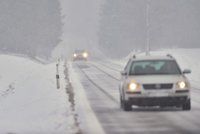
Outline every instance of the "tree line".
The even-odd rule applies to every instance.
[[[147,4],[149,4],[149,11],[148,15],[149,21],[149,31],[150,35],[149,35],[151,50],[157,50],[169,48],[193,48],[200,47],[200,42],[199,38],[200,32],[200,18],[199,14],[200,10],[200,0],[136,0],[105,0],[105,2],[102,6],[100,15],[101,17],[100,21],[99,40],[99,48],[105,53],[113,57],[117,57],[126,56],[130,52],[134,50],[137,51],[144,51],[146,42],[147,34],[147,28],[146,24],[147,18]]]
[[[51,52],[60,41],[60,39],[62,32],[62,20],[60,4],[58,0],[1,0],[0,3],[0,51],[3,53],[8,53],[21,54],[26,55],[33,58],[37,56],[47,59],[51,56]]]

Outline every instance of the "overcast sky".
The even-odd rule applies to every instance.
[[[146,4],[146,0],[100,0],[60,0],[62,8],[62,14],[65,15],[64,22],[63,34],[62,38],[63,42],[62,43],[65,49],[63,51],[69,55],[73,52],[74,49],[81,48],[97,53],[93,50],[98,46],[103,53],[108,49],[108,55],[112,55],[115,51],[115,55],[123,54],[121,56],[126,56],[131,50],[145,48],[145,44],[146,36],[144,36],[146,29],[145,22]],[[163,49],[168,48],[177,48],[181,47],[186,48],[195,47],[199,47],[200,22],[199,11],[200,4],[200,0],[151,0],[150,5],[149,17],[150,19],[150,42],[151,50]],[[105,24],[101,24],[103,28],[107,29],[112,29],[109,31],[100,31],[103,29],[99,29],[99,20],[103,18],[103,17],[108,20],[112,20],[110,22],[105,20]],[[108,39],[104,39],[98,38],[97,34],[99,31]],[[98,40],[105,41],[101,44],[98,44]],[[104,10],[110,12],[110,14],[108,13],[102,14]],[[105,34],[108,33],[114,38],[111,38]],[[135,9],[139,9],[137,13]],[[109,7],[107,9],[102,7]],[[115,50],[113,52],[113,47]],[[108,28],[104,28],[107,26]]]
[[[59,0],[61,1],[62,11],[63,15],[65,15],[64,22],[64,33],[62,39],[63,37],[64,42],[68,44],[70,46],[80,47],[81,46],[84,48],[88,48],[88,46],[92,46],[96,44],[97,42],[98,20],[99,22],[99,9],[102,2],[102,0]]]

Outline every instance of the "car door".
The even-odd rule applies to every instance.
[[[125,85],[126,81],[127,77],[128,78],[130,67],[132,62],[131,58],[127,63],[123,71],[122,72],[126,74],[122,75],[121,73],[121,79],[120,88],[123,89],[124,89],[126,84]]]

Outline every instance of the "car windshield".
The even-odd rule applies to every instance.
[[[178,66],[176,62],[177,61],[171,60],[153,60],[149,61],[150,60],[146,61],[134,61],[131,66],[129,75],[168,75],[181,74],[180,68]]]
[[[86,51],[82,50],[75,50],[75,53],[78,53],[76,54],[80,53],[84,53]]]

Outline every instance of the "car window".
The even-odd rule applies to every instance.
[[[129,60],[124,69],[125,72],[128,72],[129,68],[131,64],[131,60]]]
[[[83,50],[75,50],[75,53],[83,53],[85,51]]]
[[[136,61],[132,62],[132,64],[130,70],[130,75],[152,75],[169,74],[181,74],[180,68],[179,67],[176,62],[177,61],[169,60],[153,60],[149,61]]]

